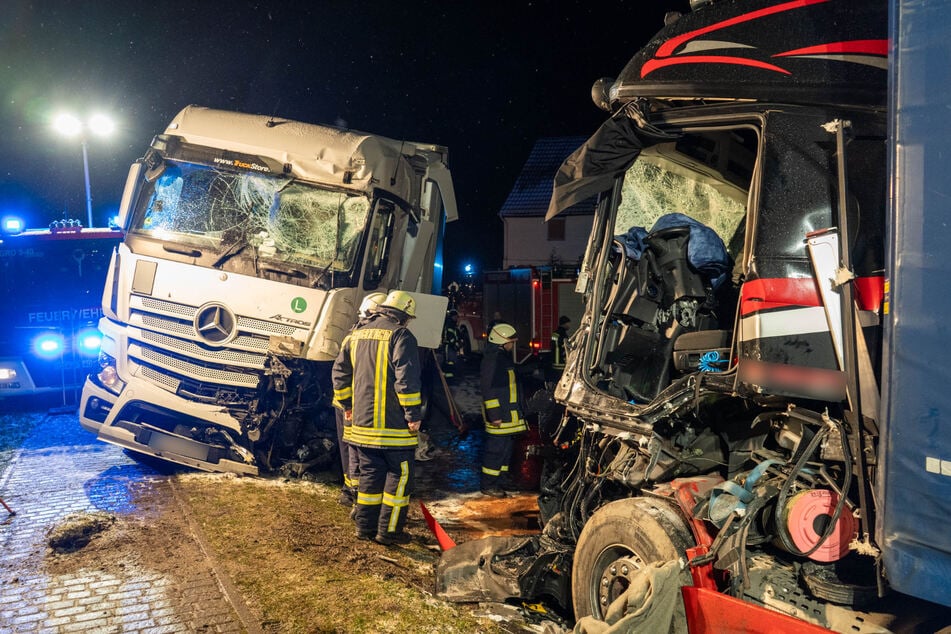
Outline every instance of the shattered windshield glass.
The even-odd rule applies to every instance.
[[[663,152],[663,148],[652,148],[643,152],[625,174],[615,225],[615,234],[622,234],[632,227],[643,227],[649,231],[660,216],[674,212],[684,214],[712,229],[728,244],[746,214],[747,191],[706,170],[686,165],[684,160],[673,160]]]
[[[323,189],[288,177],[245,172],[235,172],[197,164],[168,161],[161,175],[152,183],[146,183],[139,197],[130,232],[219,254],[218,262],[243,254],[249,247],[254,250],[248,256],[297,265],[312,266],[324,270],[346,271],[352,269],[371,204],[367,197],[348,192]]]

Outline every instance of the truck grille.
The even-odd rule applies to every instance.
[[[177,373],[199,381],[211,381],[225,385],[233,386],[256,387],[259,377],[257,372],[249,374],[231,371],[210,365],[202,365],[191,362],[180,357],[172,356],[148,347],[133,344],[129,346],[128,352],[130,357],[158,367],[169,369],[173,373]]]
[[[270,336],[285,338],[298,334],[299,329],[292,325],[272,322],[252,317],[236,315],[237,333],[224,347],[210,346],[198,339],[193,323],[199,307],[134,294],[130,299],[130,312],[127,353],[130,360],[138,369],[141,377],[184,398],[205,402],[217,399],[252,398],[264,376]]]
[[[181,381],[168,374],[160,372],[149,366],[140,366],[140,375],[152,382],[161,386],[164,386],[173,392],[177,391]]]
[[[138,330],[140,341],[144,344],[150,344],[160,348],[176,352],[190,358],[215,363],[229,363],[259,370],[263,368],[264,356],[232,348],[210,349],[193,342],[145,330]]]

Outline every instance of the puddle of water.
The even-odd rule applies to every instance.
[[[157,472],[150,467],[138,463],[112,466],[84,483],[83,488],[90,503],[96,508],[102,511],[119,514],[130,514],[139,510],[136,505],[135,500],[138,491],[157,476]]]
[[[542,460],[528,454],[529,447],[539,442],[536,427],[516,437],[510,469],[512,483],[526,493],[503,498],[491,498],[480,493],[481,463],[485,434],[480,411],[480,399],[478,395],[478,366],[459,375],[451,390],[468,426],[468,433],[461,435],[446,415],[448,408],[441,390],[436,391],[431,415],[425,426],[435,450],[432,460],[416,463],[416,498],[423,500],[435,519],[457,543],[489,536],[513,536],[539,534],[540,528],[537,494]]]
[[[510,536],[531,535],[540,533],[539,513],[536,495],[527,494],[504,498],[492,498],[478,494],[469,495],[448,497],[434,502],[427,502],[427,507],[439,524],[458,542],[468,541],[488,536]]]

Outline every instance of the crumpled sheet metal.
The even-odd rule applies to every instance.
[[[492,536],[463,543],[443,553],[436,567],[436,591],[438,596],[445,600],[462,603],[469,602],[490,601],[503,602],[508,599],[520,597],[519,579],[513,574],[507,574],[502,568],[491,565],[496,559],[505,557],[514,553],[532,541],[533,537],[514,537]]]

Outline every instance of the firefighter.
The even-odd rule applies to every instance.
[[[342,506],[352,507],[356,499],[359,475],[359,469],[357,451],[351,451],[349,443],[350,422],[345,420],[344,411],[342,405],[334,399],[338,446],[343,476],[343,485],[339,501]],[[386,298],[386,294],[382,292],[375,292],[367,295],[363,300],[357,312],[358,321],[353,328],[359,327],[364,323],[377,311],[379,306]],[[344,341],[344,346],[350,335],[348,334]]]
[[[493,313],[492,318],[489,323],[486,329],[486,333],[491,332],[495,325],[504,321],[503,317],[500,311],[495,310]]]
[[[568,335],[568,326],[571,322],[569,317],[563,315],[559,318],[558,327],[552,332],[551,339],[551,367],[553,376],[559,375],[563,372],[565,365],[566,350],[565,346]]]
[[[514,445],[514,436],[527,430],[527,425],[521,407],[521,387],[517,379],[512,353],[517,337],[515,327],[503,322],[495,325],[489,333],[487,346],[483,358],[480,371],[480,385],[483,402],[482,408],[486,434],[482,465],[481,484],[481,493],[494,497],[505,497],[505,488],[512,488],[509,479],[509,467]]]
[[[458,360],[463,357],[465,352],[462,335],[459,328],[458,321],[458,313],[456,309],[450,309],[445,320],[442,339],[443,359],[444,366],[443,371],[444,376],[448,381],[454,378]]]
[[[421,419],[421,387],[420,364],[416,338],[405,325],[415,316],[415,301],[409,293],[397,290],[389,293],[375,314],[351,332],[334,363],[332,374],[335,399],[340,403],[350,424],[349,443],[358,454],[359,470],[358,496],[352,514],[356,524],[358,540],[374,540],[385,545],[409,543],[411,537],[403,531],[414,482],[414,456]]]

